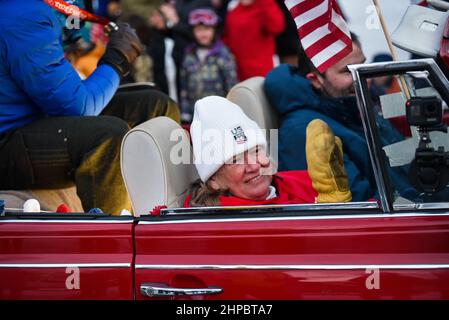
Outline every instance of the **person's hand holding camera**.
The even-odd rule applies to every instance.
[[[126,23],[119,23],[118,25],[119,29],[116,31],[112,31],[109,36],[109,42],[106,48],[106,52],[100,60],[98,65],[107,64],[111,65],[119,74],[123,78],[130,72],[131,66],[135,60],[143,51],[143,46],[137,35],[135,30]]]

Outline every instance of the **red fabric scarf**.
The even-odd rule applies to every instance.
[[[261,205],[284,204],[292,204],[315,203],[315,198],[317,197],[317,193],[314,189],[310,178],[307,171],[300,170],[302,171],[288,171],[280,172],[274,176],[273,184],[276,189],[277,197],[267,200],[258,201],[245,199],[232,196],[219,196],[220,206],[242,206]],[[184,203],[184,207],[190,207],[189,203],[190,201],[190,195],[188,195]]]

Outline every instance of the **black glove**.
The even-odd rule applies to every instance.
[[[119,30],[110,32],[109,41],[105,53],[99,61],[98,65],[104,64],[108,64],[115,68],[122,78],[126,76],[130,72],[131,66],[134,61],[143,51],[143,46],[137,35],[135,30],[126,23],[118,23]]]

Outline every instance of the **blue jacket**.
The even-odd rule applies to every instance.
[[[111,66],[102,65],[87,79],[82,81],[77,73],[65,58],[61,42],[61,27],[52,9],[41,0],[29,0],[25,1],[9,0],[0,0],[0,53],[0,134],[16,129],[43,117],[54,116],[69,116],[98,115],[111,99],[119,85],[120,79],[118,74]]]
[[[342,139],[344,150],[344,163],[348,174],[353,201],[365,201],[370,198],[378,198],[376,183],[363,128],[355,98],[330,99],[321,97],[315,93],[309,81],[297,73],[297,69],[287,65],[280,65],[268,74],[265,81],[264,88],[271,105],[280,112],[282,124],[279,133],[279,170],[302,170],[307,169],[305,152],[306,134],[307,125],[314,119],[320,119],[326,122],[332,129],[335,135]],[[383,145],[386,145],[403,140],[402,136],[385,120],[379,116],[377,120]],[[390,179],[394,182],[398,190],[410,189],[405,170],[396,167],[391,173]]]

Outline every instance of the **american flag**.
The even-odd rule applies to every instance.
[[[295,21],[301,43],[307,55],[318,70],[322,73],[334,64],[352,52],[352,42],[349,29],[336,0],[285,0],[285,3]]]

